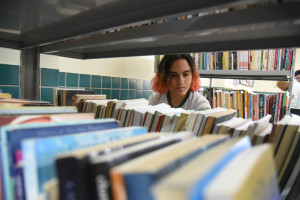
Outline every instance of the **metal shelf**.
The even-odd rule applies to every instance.
[[[257,7],[211,15],[176,21],[172,21],[164,23],[100,35],[93,36],[82,39],[68,41],[45,45],[41,47],[41,53],[47,53],[57,55],[88,59],[129,56],[166,54],[190,52],[215,51],[253,49],[298,47],[300,44],[300,2],[294,3],[275,4]]]
[[[291,72],[289,71],[273,71],[253,70],[199,70],[200,77],[203,78],[208,78],[229,79],[238,79],[255,80],[259,80],[278,81],[285,81],[289,80],[291,76]]]

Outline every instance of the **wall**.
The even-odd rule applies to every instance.
[[[54,56],[42,54],[41,57],[41,62],[40,66],[43,68],[51,68],[58,69],[63,72],[69,72],[85,74],[92,74],[97,75],[117,77],[130,78],[138,79],[149,80],[154,76],[154,56],[125,57],[117,58],[98,59],[86,60],[81,60]]]
[[[152,93],[149,81],[154,75],[154,56],[127,57],[123,58],[96,59],[90,60],[80,60],[60,57],[49,55],[41,54],[40,60],[41,74],[41,83],[40,92],[42,100],[51,100],[51,89],[54,87],[80,87],[82,86],[88,89],[95,89],[96,93],[106,93],[110,95],[110,97],[125,97],[128,89],[128,97],[133,97],[134,91],[135,89],[135,97],[147,97]],[[14,98],[19,98],[19,81],[20,51],[4,48],[0,48],[0,88],[5,92],[12,93]],[[281,91],[276,86],[276,81],[254,81],[254,87],[240,86],[233,86],[233,79],[212,79],[212,87],[241,88],[252,91],[277,92]],[[300,69],[300,50],[297,48],[295,62],[295,70]],[[210,79],[201,79],[202,86],[209,86]],[[127,83],[127,79],[130,87],[126,88],[122,87],[122,83]],[[76,80],[72,84],[72,76]],[[111,87],[108,87],[111,79]],[[50,71],[44,68],[52,69]],[[82,83],[86,81],[90,83]],[[120,82],[120,86],[116,85]]]

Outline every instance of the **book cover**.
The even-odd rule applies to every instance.
[[[213,135],[203,137],[179,143],[163,149],[150,153],[146,155],[122,164],[113,168],[110,174],[114,199],[123,199],[122,197],[130,199],[152,199],[151,186],[156,182],[164,177],[176,169],[207,150],[223,142],[229,138],[225,136]]]
[[[0,147],[2,157],[1,162],[1,182],[5,187],[5,191],[7,191],[7,195],[5,199],[9,200],[13,198],[14,190],[13,184],[12,182],[14,178],[15,174],[15,166],[16,162],[15,157],[16,152],[21,151],[21,141],[28,138],[41,137],[39,138],[74,133],[78,133],[84,131],[88,132],[93,131],[119,127],[117,121],[110,119],[104,120],[86,120],[71,122],[42,123],[34,124],[9,125],[1,127],[1,149]]]
[[[205,199],[203,195],[206,187],[220,172],[223,168],[227,165],[237,156],[242,152],[252,147],[248,137],[243,137],[241,138],[234,138],[215,146],[212,148],[198,155],[192,160],[168,175],[158,183],[154,187],[154,198],[159,200],[162,199]]]
[[[248,149],[242,152],[230,161],[227,165],[223,167],[220,172],[204,189],[203,195],[203,199],[209,200],[222,199],[231,199],[236,200],[245,199],[266,199],[279,200],[280,196],[276,177],[276,173],[275,166],[273,158],[273,153],[271,145],[264,144],[259,146]]]
[[[23,169],[26,194],[26,199],[37,199],[38,196],[45,195],[43,188],[44,183],[56,177],[55,166],[55,156],[61,153],[67,152],[69,151],[108,142],[130,137],[147,133],[147,130],[143,127],[132,127],[128,128],[118,128],[106,130],[92,132],[88,132],[79,134],[74,134],[62,136],[43,138],[23,140],[22,144],[22,148],[24,163],[33,163],[29,165],[25,165]]]

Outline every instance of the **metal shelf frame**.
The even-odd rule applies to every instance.
[[[228,79],[233,79],[254,80],[260,80],[275,81],[273,80],[280,81],[288,81],[291,77],[290,71],[273,71],[253,70],[198,70],[201,78],[207,78]]]

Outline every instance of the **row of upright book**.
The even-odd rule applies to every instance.
[[[292,67],[294,48],[288,49],[270,49],[252,50],[230,51],[205,52],[193,53],[192,56],[194,57],[196,68],[200,70],[267,70],[271,71],[278,70],[291,70],[291,65]]]
[[[278,122],[287,112],[290,98],[287,92],[271,93],[264,93],[250,92],[246,90],[238,90],[211,88],[207,88],[204,92],[205,97],[207,98],[212,108],[221,107],[229,109],[232,108],[237,110],[236,117],[241,117],[247,119],[251,119],[255,121],[269,114],[272,116],[271,122]]]
[[[83,101],[83,109],[97,101],[107,101],[100,106],[105,108],[104,116],[108,119],[95,119],[96,113],[84,110],[89,113],[78,113],[78,108],[71,106],[59,107],[44,105],[29,106],[0,104],[1,154],[1,199],[121,199],[179,199],[191,199],[198,198],[203,199],[230,198],[243,199],[247,197],[251,199],[276,199],[283,198],[292,199],[299,194],[296,183],[299,182],[299,133],[299,116],[286,116],[276,124],[270,123],[270,114],[256,121],[235,117],[235,109],[218,108],[204,111],[188,111],[180,109],[175,110],[163,104],[155,106],[149,106],[147,100],[143,99],[123,101],[115,100],[83,100],[79,94],[74,103],[78,106],[79,102]],[[178,118],[177,122],[156,131],[159,119],[163,120],[167,115]],[[148,126],[140,124],[145,120],[145,113],[153,114]],[[46,114],[48,108],[61,108],[61,109]],[[197,130],[201,125],[207,130],[199,134]],[[240,126],[245,126],[239,134],[233,134]],[[125,118],[122,124],[118,117],[124,113]],[[266,135],[262,139],[254,138],[262,133]],[[195,121],[199,123],[197,129]],[[138,111],[142,114],[138,117]],[[136,127],[133,123],[139,123]]]

